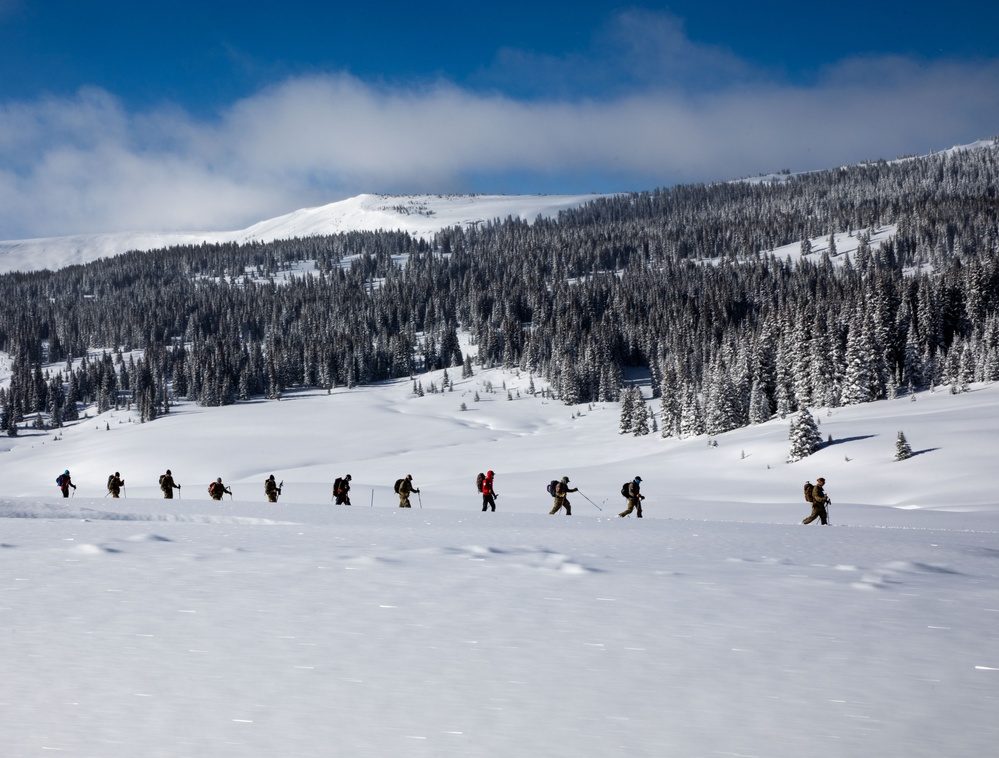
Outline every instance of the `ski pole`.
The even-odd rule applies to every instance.
[[[422,497],[420,492],[418,491],[417,491],[420,507],[422,510]]]
[[[596,507],[598,510],[602,511],[602,509],[598,506],[580,490],[579,489],[579,494],[583,496],[586,500]]]
[[[373,502],[374,490],[372,487],[371,492],[371,498],[370,507],[373,507]]]

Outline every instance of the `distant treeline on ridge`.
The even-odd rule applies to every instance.
[[[971,381],[999,380],[999,146],[876,163],[766,181],[683,186],[604,199],[532,224],[510,219],[443,231],[428,243],[402,233],[360,232],[258,244],[210,244],[133,253],[54,271],[0,275],[0,348],[14,356],[10,389],[0,390],[0,427],[10,432],[34,414],[38,425],[59,426],[92,402],[101,411],[128,403],[147,421],[167,412],[174,397],[220,406],[257,396],[278,397],[286,388],[351,386],[453,366],[472,367],[457,338],[463,329],[472,335],[478,365],[516,367],[546,379],[565,404],[620,399],[625,367],[648,367],[664,436],[715,434],[807,407],[860,403],[942,383],[958,392]],[[860,245],[849,257],[836,252],[831,235],[850,231]],[[802,258],[793,263],[762,252],[801,241]],[[896,224],[896,235],[879,246],[868,244],[873,230]],[[301,261],[315,261],[315,273],[290,274]],[[79,361],[91,348],[109,348],[103,356]]]

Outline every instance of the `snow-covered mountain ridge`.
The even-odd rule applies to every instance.
[[[183,245],[262,242],[356,231],[402,231],[427,238],[442,229],[454,226],[469,226],[511,217],[533,222],[539,217],[554,217],[562,210],[577,207],[602,195],[406,195],[400,196],[363,194],[356,197],[313,208],[302,209],[254,224],[242,230],[217,232],[122,232],[7,241],[0,242],[0,273],[49,269],[54,270],[136,250],[143,251]]]

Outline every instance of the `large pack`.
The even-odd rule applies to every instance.
[[[397,495],[398,494],[400,493],[400,489],[404,480],[404,479],[399,478],[401,479],[396,480],[395,484],[394,485],[394,491]]]
[[[339,496],[342,490],[344,481],[342,477],[338,477],[335,481],[333,487],[333,491],[335,495]]]
[[[814,503],[813,490],[813,485],[810,481],[806,481],[804,485],[804,495],[806,502]]]
[[[557,497],[557,493],[556,488],[557,490],[558,480],[553,479],[546,487],[548,493],[553,497]]]
[[[621,495],[626,498],[631,498],[630,491],[630,486],[633,482],[627,482],[622,485],[621,491]]]
[[[476,476],[476,486],[479,493],[483,493],[483,483],[485,479],[485,474],[481,472]]]

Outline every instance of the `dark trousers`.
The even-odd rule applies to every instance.
[[[812,514],[801,522],[804,524],[809,524],[817,518],[821,520],[821,525],[827,525],[828,521],[827,512],[824,503],[813,503]]]
[[[482,511],[485,512],[489,507],[494,512],[496,507],[494,495],[492,494],[483,494],[483,498]]]

